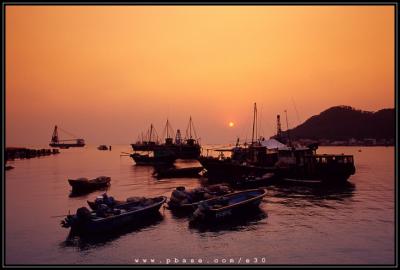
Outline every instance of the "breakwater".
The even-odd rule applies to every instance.
[[[27,159],[37,157],[50,155],[55,154],[60,154],[59,149],[31,149],[19,147],[7,147],[5,151],[5,161],[17,159]]]

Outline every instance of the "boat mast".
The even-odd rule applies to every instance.
[[[255,129],[257,114],[257,110],[256,103],[254,103],[253,121],[252,136],[252,145],[254,142]],[[256,131],[257,133],[257,130]],[[257,137],[257,134],[256,135]]]
[[[197,140],[198,140],[195,127],[193,123],[192,117],[190,116],[188,125],[186,129],[185,136],[185,140],[189,140],[193,142]],[[193,138],[192,132],[194,133],[194,137]]]
[[[192,119],[190,115],[189,126],[189,138],[192,139],[191,129],[192,123]]]
[[[149,143],[151,141],[152,137],[152,135],[153,125],[151,124],[150,128],[149,139]]]
[[[167,118],[166,129],[166,136],[167,134],[166,138],[169,138],[169,127],[168,129],[169,125],[169,121]]]
[[[291,139],[290,140],[290,135],[288,123],[287,110],[283,111],[285,112],[286,118],[287,130],[287,134],[289,145],[290,146],[292,146]]]

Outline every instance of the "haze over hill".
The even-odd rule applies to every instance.
[[[394,139],[395,131],[395,110],[390,108],[384,109],[374,112],[358,110],[349,106],[334,106],[322,112],[318,115],[313,116],[297,127],[289,130],[289,135],[294,139],[306,139],[319,140],[323,139],[330,140],[348,140],[353,138],[359,140],[368,138],[375,139],[385,139],[387,140]],[[286,132],[284,132],[284,136],[286,136]]]

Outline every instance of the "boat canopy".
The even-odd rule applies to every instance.
[[[290,148],[284,144],[281,143],[275,139],[270,139],[266,140],[263,140],[259,143],[261,143],[261,146],[265,147],[270,150],[274,149],[283,150],[290,150]]]

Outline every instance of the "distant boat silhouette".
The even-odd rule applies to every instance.
[[[164,132],[165,134],[165,142],[160,144],[158,135],[153,125],[151,124],[150,128],[146,133],[145,137],[141,136],[141,138],[135,143],[131,144],[133,151],[143,151],[168,150],[172,152],[176,155],[176,158],[183,159],[197,159],[200,155],[201,151],[201,147],[199,143],[192,119],[190,116],[188,127],[187,126],[186,135],[183,140],[180,129],[178,129],[175,135],[175,140],[173,140],[173,130],[168,120],[167,120]]]
[[[183,143],[179,145],[177,145],[178,150],[177,151],[178,158],[195,159],[199,158],[201,153],[201,146],[199,142],[199,139],[196,133],[196,131],[193,124],[192,117],[190,117],[188,126],[186,132],[186,136]],[[177,143],[177,138],[176,141]]]
[[[80,138],[76,139],[68,139],[60,140],[59,137],[58,133],[58,129],[57,125],[56,125],[53,132],[50,144],[48,144],[52,147],[56,147],[68,149],[70,147],[83,147],[85,146],[85,142],[84,139]],[[75,137],[77,137],[75,135],[71,134],[69,134]],[[69,133],[64,130],[61,131],[64,131],[65,133]]]
[[[107,150],[110,148],[106,145],[100,145],[96,148],[99,150]]]
[[[153,151],[155,147],[159,145],[158,139],[158,135],[153,125],[152,123],[149,130],[146,133],[145,139],[142,132],[141,137],[136,143],[131,144],[133,150],[136,151]]]

